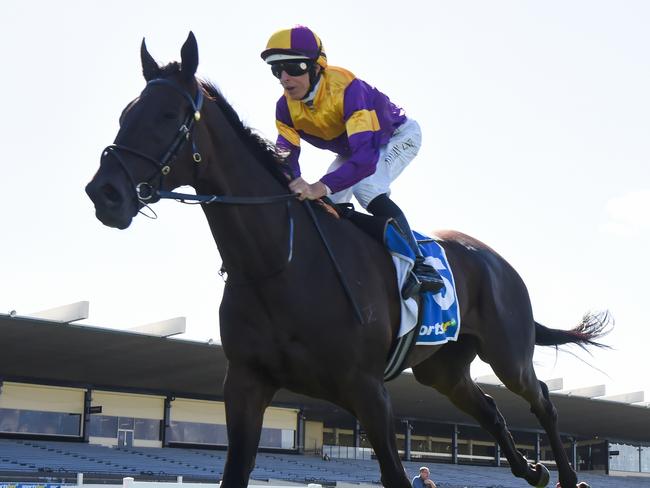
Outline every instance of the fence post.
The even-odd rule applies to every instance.
[[[83,485],[83,473],[77,473],[77,486],[79,486],[79,487]]]
[[[132,477],[126,477],[124,478],[123,479],[123,488],[133,488],[134,480],[134,478]]]

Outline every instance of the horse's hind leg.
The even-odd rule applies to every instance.
[[[410,482],[406,475],[398,454],[395,437],[395,430],[391,402],[387,391],[382,381],[366,376],[355,382],[346,394],[347,398],[343,406],[351,410],[357,418],[365,431],[378,459],[381,471],[381,480],[384,487],[391,488],[411,488]]]
[[[470,376],[470,365],[476,354],[476,342],[472,337],[462,337],[459,342],[448,343],[437,353],[413,368],[414,375],[419,382],[425,385],[434,387],[449,398],[456,406],[476,419],[480,425],[496,439],[509,463],[512,471],[515,476],[523,478],[530,484],[537,487],[542,487],[547,485],[549,478],[548,470],[541,465],[531,465],[521,453],[515,448],[515,444],[504,419],[492,398],[483,392]]]
[[[528,401],[531,407],[531,412],[535,414],[548,437],[554,456],[557,465],[559,481],[562,488],[587,488],[587,483],[577,483],[577,474],[571,466],[566,452],[562,444],[557,424],[557,412],[550,399],[547,385],[537,379],[532,362],[532,345],[529,351],[525,348],[511,348],[507,354],[502,350],[503,344],[486,343],[481,358],[490,364],[496,374],[508,389]],[[530,330],[535,330],[532,324]],[[494,346],[494,350],[489,349]]]
[[[576,472],[571,466],[560,436],[557,423],[557,412],[550,398],[548,388],[544,382],[538,380],[534,371],[532,362],[522,369],[513,369],[512,364],[502,364],[497,363],[492,364],[494,371],[508,389],[518,394],[528,401],[531,406],[531,412],[535,414],[548,437],[553,452],[557,467],[560,486],[564,488],[589,488],[585,482],[578,483]]]

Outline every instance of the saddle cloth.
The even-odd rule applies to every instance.
[[[436,293],[429,292],[422,294],[419,301],[422,309],[420,314],[418,308],[418,301],[412,298],[401,301],[401,321],[398,337],[402,337],[414,328],[419,326],[419,331],[416,341],[416,345],[438,345],[457,340],[460,328],[460,315],[453,275],[444,250],[436,241],[418,233],[414,233],[426,262],[434,267],[440,274],[445,284],[444,288]],[[385,232],[384,239],[386,245],[391,254],[396,269],[398,289],[401,290],[414,264],[415,255],[406,241],[402,236],[392,225],[388,225]]]

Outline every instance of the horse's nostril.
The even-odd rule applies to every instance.
[[[110,203],[116,204],[121,202],[122,198],[118,191],[110,184],[106,184],[102,186],[101,191],[106,200]]]

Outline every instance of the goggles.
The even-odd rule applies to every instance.
[[[276,78],[280,79],[283,71],[287,73],[287,75],[292,76],[300,76],[308,72],[313,64],[311,61],[305,60],[296,60],[294,61],[288,61],[275,63],[271,65],[271,70],[273,74]]]

